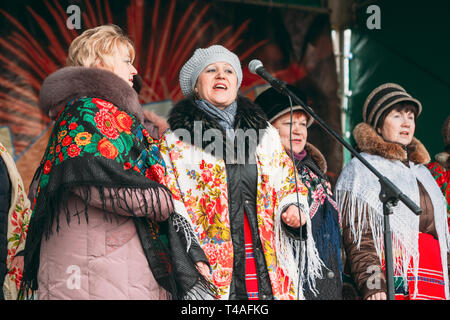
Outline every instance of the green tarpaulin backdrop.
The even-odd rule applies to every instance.
[[[350,60],[350,88],[352,95],[349,100],[348,122],[351,129],[362,120],[362,109],[365,99],[372,89],[385,82],[395,82],[404,87],[412,96],[417,98],[423,104],[423,111],[416,124],[416,137],[424,143],[432,158],[437,153],[443,150],[443,139],[441,135],[441,128],[446,118],[450,113],[450,1],[428,1],[387,0],[374,2],[380,7],[381,19],[381,30],[369,30],[366,25],[367,18],[366,7],[361,8],[357,16],[357,26],[352,28],[351,50],[354,57]]]

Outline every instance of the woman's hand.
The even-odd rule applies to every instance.
[[[204,262],[202,261],[200,261],[196,263],[196,267],[197,269],[204,278],[208,280],[211,279],[211,275],[209,266]]]
[[[282,219],[284,223],[293,228],[298,228],[306,223],[306,217],[304,213],[297,206],[293,205],[292,205],[288,207],[288,209],[283,213],[282,214]],[[301,225],[300,222],[300,215],[301,217]]]
[[[378,292],[366,298],[366,300],[387,300],[387,297],[385,292]]]

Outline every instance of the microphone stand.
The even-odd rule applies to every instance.
[[[314,119],[318,122],[321,127],[329,134],[335,138],[341,144],[354,156],[359,160],[379,179],[381,187],[379,198],[383,204],[384,224],[384,237],[386,281],[388,294],[387,297],[388,300],[395,300],[394,286],[393,267],[392,240],[389,217],[393,212],[392,208],[397,205],[399,200],[403,202],[414,214],[419,215],[423,212],[413,201],[399,190],[389,179],[384,176],[377,170],[348,143],[338,134],[325,123],[319,116],[315,114],[313,110],[302,101],[291,91],[286,87],[286,83],[276,79],[271,79],[269,82],[272,87],[282,94],[289,96],[296,104],[302,106],[305,111]],[[266,81],[268,80],[263,77]]]

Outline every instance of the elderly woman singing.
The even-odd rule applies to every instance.
[[[362,155],[382,174],[391,180],[400,190],[422,208],[422,214],[418,217],[402,203],[398,203],[390,216],[393,252],[395,292],[395,300],[410,300],[449,299],[447,255],[450,240],[446,214],[446,201],[431,174],[424,165],[430,161],[429,155],[423,144],[414,137],[417,118],[423,109],[421,103],[406,92],[404,88],[394,83],[386,83],[373,90],[367,98],[363,110],[363,122],[356,126],[353,133],[357,145]],[[387,291],[384,272],[383,221],[382,203],[379,199],[380,185],[378,179],[356,158],[350,161],[342,171],[336,186],[336,195],[343,214],[343,238],[351,273],[363,299],[374,300],[385,300]]]
[[[164,182],[173,193],[176,211],[182,213],[191,222],[195,232],[192,242],[198,242],[208,257],[210,280],[216,286],[219,299],[294,299],[303,298],[302,281],[313,281],[320,273],[321,262],[310,233],[310,220],[308,214],[307,189],[299,180],[295,183],[294,166],[284,151],[278,132],[268,123],[263,111],[249,100],[237,94],[242,80],[242,73],[239,57],[219,44],[207,48],[197,49],[181,69],[180,76],[181,89],[186,98],[175,105],[169,115],[168,121],[171,129],[162,138],[161,152],[168,169]],[[301,271],[306,269],[311,271],[306,278]],[[303,265],[309,262],[309,269]]]

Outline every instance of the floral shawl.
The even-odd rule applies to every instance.
[[[40,244],[43,234],[48,238],[53,232],[55,223],[58,232],[60,212],[64,212],[68,223],[71,219],[80,220],[83,212],[73,216],[67,209],[68,198],[75,188],[82,191],[80,195],[85,203],[84,215],[88,222],[88,210],[91,188],[96,188],[104,201],[108,201],[108,197],[104,191],[107,187],[119,197],[131,196],[130,192],[140,192],[149,191],[154,192],[165,187],[154,180],[161,180],[165,173],[164,163],[161,159],[157,145],[138,119],[132,114],[118,108],[110,102],[98,98],[82,97],[71,101],[62,109],[57,117],[49,142],[37,173],[38,182],[25,252],[25,267],[23,283],[26,294],[37,289],[37,272],[39,265]],[[134,221],[155,279],[168,291],[173,293],[173,280],[171,276],[170,260],[165,246],[160,240],[157,224],[153,223],[160,212],[162,201],[171,201],[168,189],[166,198],[144,204],[142,218],[135,217]],[[128,211],[132,217],[136,215],[135,208],[120,208]],[[105,212],[105,219],[112,219],[113,215]]]
[[[22,278],[23,270],[11,265],[12,261],[17,254],[24,249],[25,245],[29,222],[31,214],[30,206],[30,202],[25,192],[23,182],[12,158],[9,154],[4,146],[0,143],[0,155],[3,159],[8,169],[8,174],[10,178],[12,187],[12,199],[10,209],[8,214],[7,245],[7,260],[6,262],[8,270],[4,283],[3,288],[4,295],[6,300],[16,300]]]
[[[427,166],[440,188],[447,201],[447,218],[449,225],[449,231],[450,229],[450,171],[444,168],[441,163],[437,162],[429,162]]]

